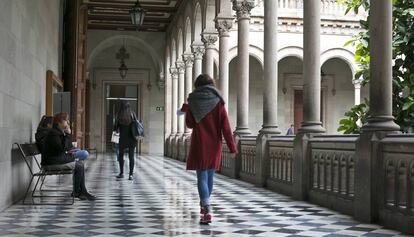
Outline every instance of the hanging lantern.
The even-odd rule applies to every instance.
[[[132,24],[137,27],[137,29],[141,26],[142,26],[146,12],[140,5],[138,0],[137,1],[134,7],[129,11],[131,18]]]
[[[125,64],[123,60],[122,59],[120,67],[118,68],[120,75],[122,79],[125,79],[126,76],[128,71],[128,68]]]

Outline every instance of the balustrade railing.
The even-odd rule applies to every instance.
[[[230,151],[226,144],[227,143],[223,143],[222,154],[221,167],[225,169],[230,169],[231,167],[231,162],[229,157]]]
[[[291,194],[292,190],[293,170],[293,160],[294,138],[293,136],[288,136],[284,137],[280,136],[276,136],[269,139],[266,147],[269,161],[268,163],[269,167],[269,172],[267,180],[267,186],[272,189],[282,192],[286,194]]]
[[[310,140],[311,157],[310,170],[310,199],[322,205],[328,205],[334,209],[353,214],[353,205],[355,174],[355,153],[357,136],[345,136],[316,136]]]
[[[245,138],[247,139],[243,139],[239,142],[241,142],[241,172],[250,175],[255,175],[256,171],[255,163],[256,153],[256,139],[254,138]]]
[[[328,16],[345,17],[346,5],[339,3],[338,0],[320,0],[321,2],[321,15],[324,16]],[[303,0],[278,0],[280,12],[279,15],[284,16],[286,13],[288,17],[292,12],[303,12],[303,9],[304,5]],[[352,11],[347,14],[348,17],[353,17],[357,15]],[[358,14],[358,15],[365,16],[365,13],[361,10]]]
[[[380,189],[380,218],[386,223],[390,225],[397,222],[408,227],[411,225],[407,220],[414,219],[414,135],[391,135],[381,141],[381,155],[378,173],[381,174],[379,187]]]

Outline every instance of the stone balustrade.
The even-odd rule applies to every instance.
[[[250,182],[255,182],[257,170],[256,169],[256,137],[254,136],[250,136],[248,137],[242,137],[239,143],[240,143],[240,153],[239,155],[241,160],[241,164],[239,174],[240,178],[245,181]]]
[[[310,183],[309,198],[311,201],[351,215],[353,214],[353,209],[355,173],[355,147],[357,136],[328,136],[316,136],[311,139],[309,144],[310,148]]]
[[[297,184],[299,180],[306,180],[302,185],[304,190],[304,198],[298,198],[305,200],[351,215],[355,215],[357,208],[356,201],[361,192],[368,192],[369,187],[359,191],[355,188],[357,167],[356,153],[359,136],[353,135],[310,135],[306,143],[297,142],[305,138],[298,136],[270,136],[264,139],[256,136],[242,136],[237,140],[239,153],[235,158],[230,158],[228,146],[223,142],[221,174],[230,177],[235,178],[297,198]],[[389,135],[378,141],[378,150],[376,156],[371,158],[377,163],[377,168],[371,171],[377,182],[376,186],[371,188],[375,191],[373,203],[379,211],[378,218],[383,225],[399,229],[411,234],[414,217],[414,135]],[[186,137],[184,145],[188,155],[190,143],[190,137]],[[297,156],[300,149],[305,151],[303,156]],[[178,144],[170,144],[174,146],[183,146]],[[366,171],[366,175],[370,175],[370,172]]]
[[[379,177],[378,190],[379,217],[380,221],[386,223],[390,226],[399,226],[404,232],[413,233],[414,207],[414,135],[390,135],[381,140],[380,143],[378,167],[377,173]]]

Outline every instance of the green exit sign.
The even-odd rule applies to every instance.
[[[156,109],[156,111],[164,111],[164,106],[157,106]]]

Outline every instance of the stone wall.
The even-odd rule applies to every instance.
[[[13,148],[13,143],[29,142],[33,140],[35,130],[41,116],[45,111],[46,70],[51,70],[60,76],[60,40],[61,4],[59,0],[46,0],[42,1],[24,0],[19,1],[11,0],[0,0],[0,7],[0,172],[1,176],[0,180],[0,211],[22,198],[29,178],[29,171]]]

